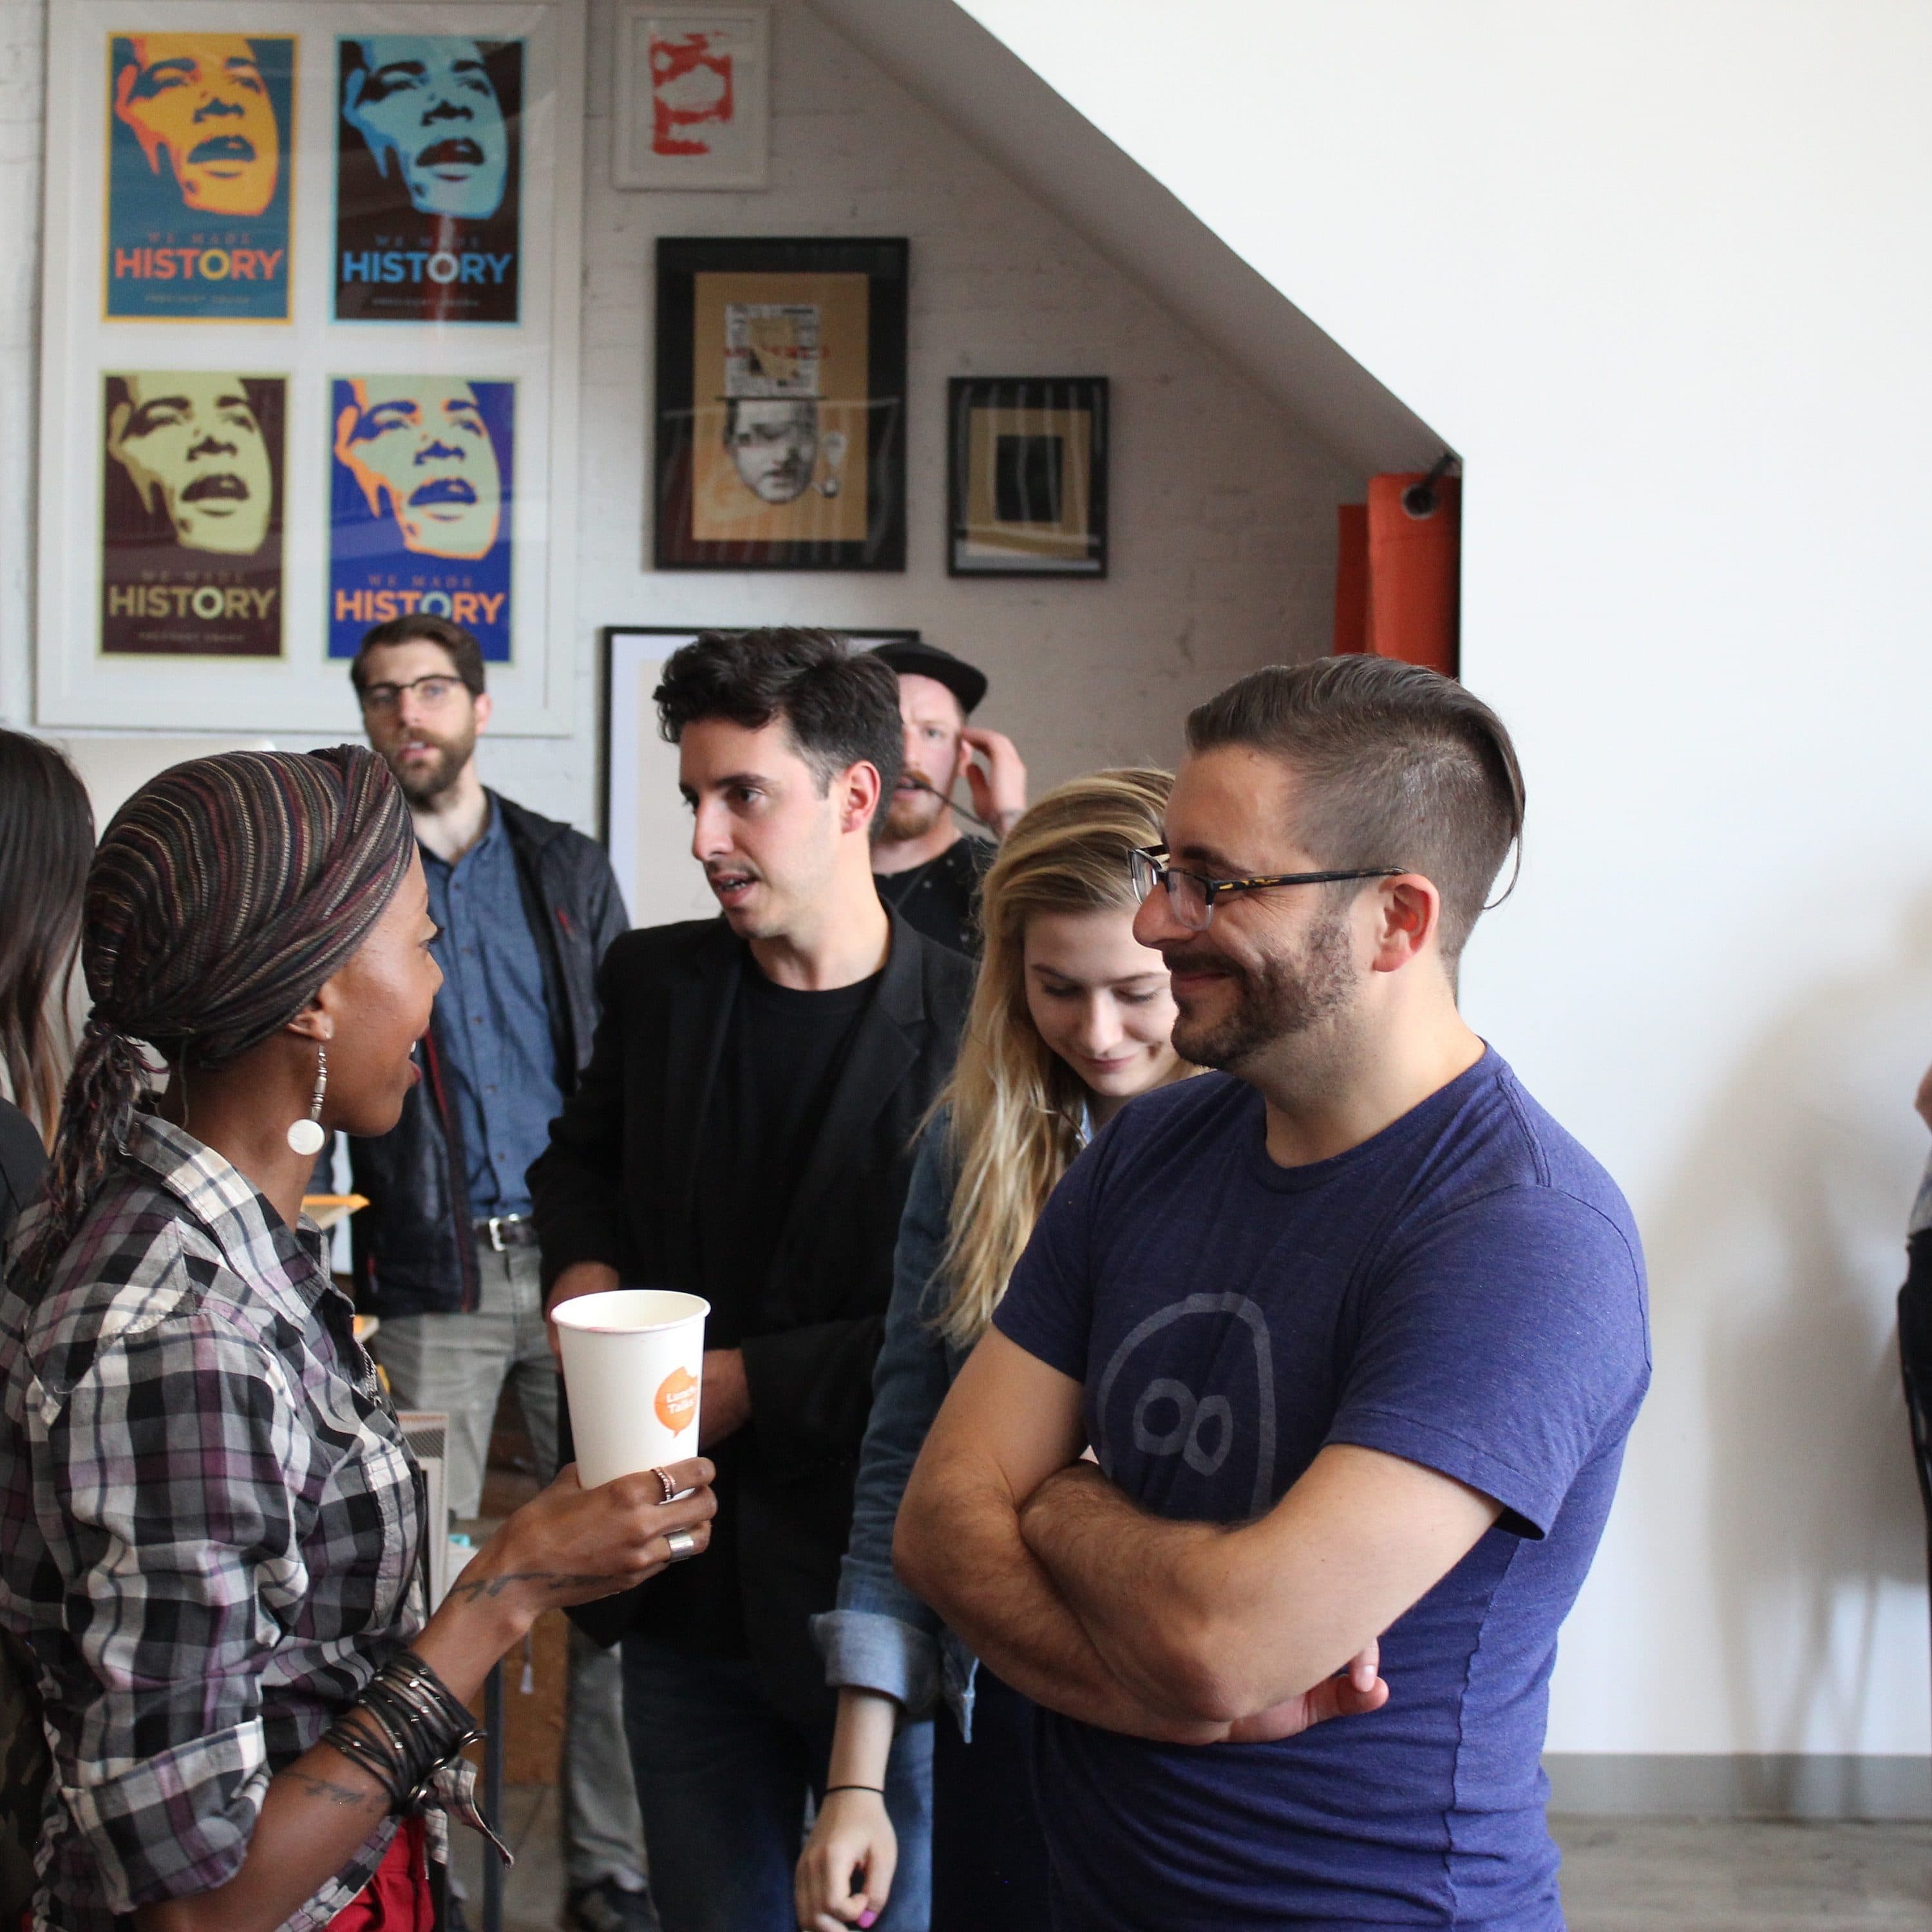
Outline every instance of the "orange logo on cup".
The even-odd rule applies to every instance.
[[[674,1370],[660,1385],[655,1399],[655,1411],[662,1424],[675,1434],[690,1426],[696,1412],[699,1385],[698,1381],[681,1366]]]

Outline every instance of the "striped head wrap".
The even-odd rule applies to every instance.
[[[385,763],[365,748],[344,746],[312,753],[235,752],[192,760],[165,771],[125,803],[105,832],[87,876],[81,956],[93,1006],[68,1087],[47,1184],[48,1210],[24,1258],[29,1280],[44,1274],[71,1237],[128,1132],[149,1078],[140,1041],[171,1062],[208,1067],[230,1060],[278,1032],[358,950],[405,875],[415,845],[406,801]]]

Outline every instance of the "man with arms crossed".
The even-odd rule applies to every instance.
[[[1556,1635],[1595,1550],[1648,1368],[1643,1270],[1635,1230],[1617,1188],[1459,1016],[1455,961],[1521,824],[1522,782],[1501,722],[1453,680],[1384,659],[1341,658],[1254,674],[1196,711],[1136,931],[1172,970],[1180,1052],[1223,1072],[1142,1098],[1100,1135],[1053,1196],[988,1334],[963,1372],[927,1443],[899,1516],[898,1555],[905,1577],[1000,1674],[1050,1708],[1038,1743],[1059,1923],[1072,1928],[1432,1926],[1556,1932],[1562,1923],[1539,1762]]]

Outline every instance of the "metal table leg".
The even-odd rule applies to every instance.
[[[485,1722],[487,1733],[484,1746],[483,1812],[492,1830],[502,1838],[506,1832],[503,1814],[504,1728],[502,1666],[500,1661],[489,1672],[485,1684]],[[493,1849],[485,1844],[482,1854],[483,1882],[482,1932],[502,1932],[504,1867]]]

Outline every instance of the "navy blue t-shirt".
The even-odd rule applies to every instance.
[[[1616,1186],[1487,1050],[1476,1065],[1370,1141],[1328,1161],[1285,1169],[1268,1159],[1261,1096],[1232,1078],[1207,1075],[1136,1101],[1096,1139],[1054,1193],[994,1319],[1011,1340],[1082,1384],[1089,1435],[1107,1475],[1146,1508],[1171,1518],[1232,1522],[1265,1512],[1328,1443],[1368,1446],[1443,1472],[1504,1504],[1498,1526],[1381,1640],[1389,1704],[1275,1743],[1184,1748],[1147,1743],[1046,1713],[1039,1730],[1040,1772],[1060,1923],[1070,1928],[1424,1926],[1550,1932],[1562,1926],[1540,1759],[1558,1630],[1583,1580],[1611,1504],[1626,1436],[1649,1378],[1645,1283],[1637,1233]]]

